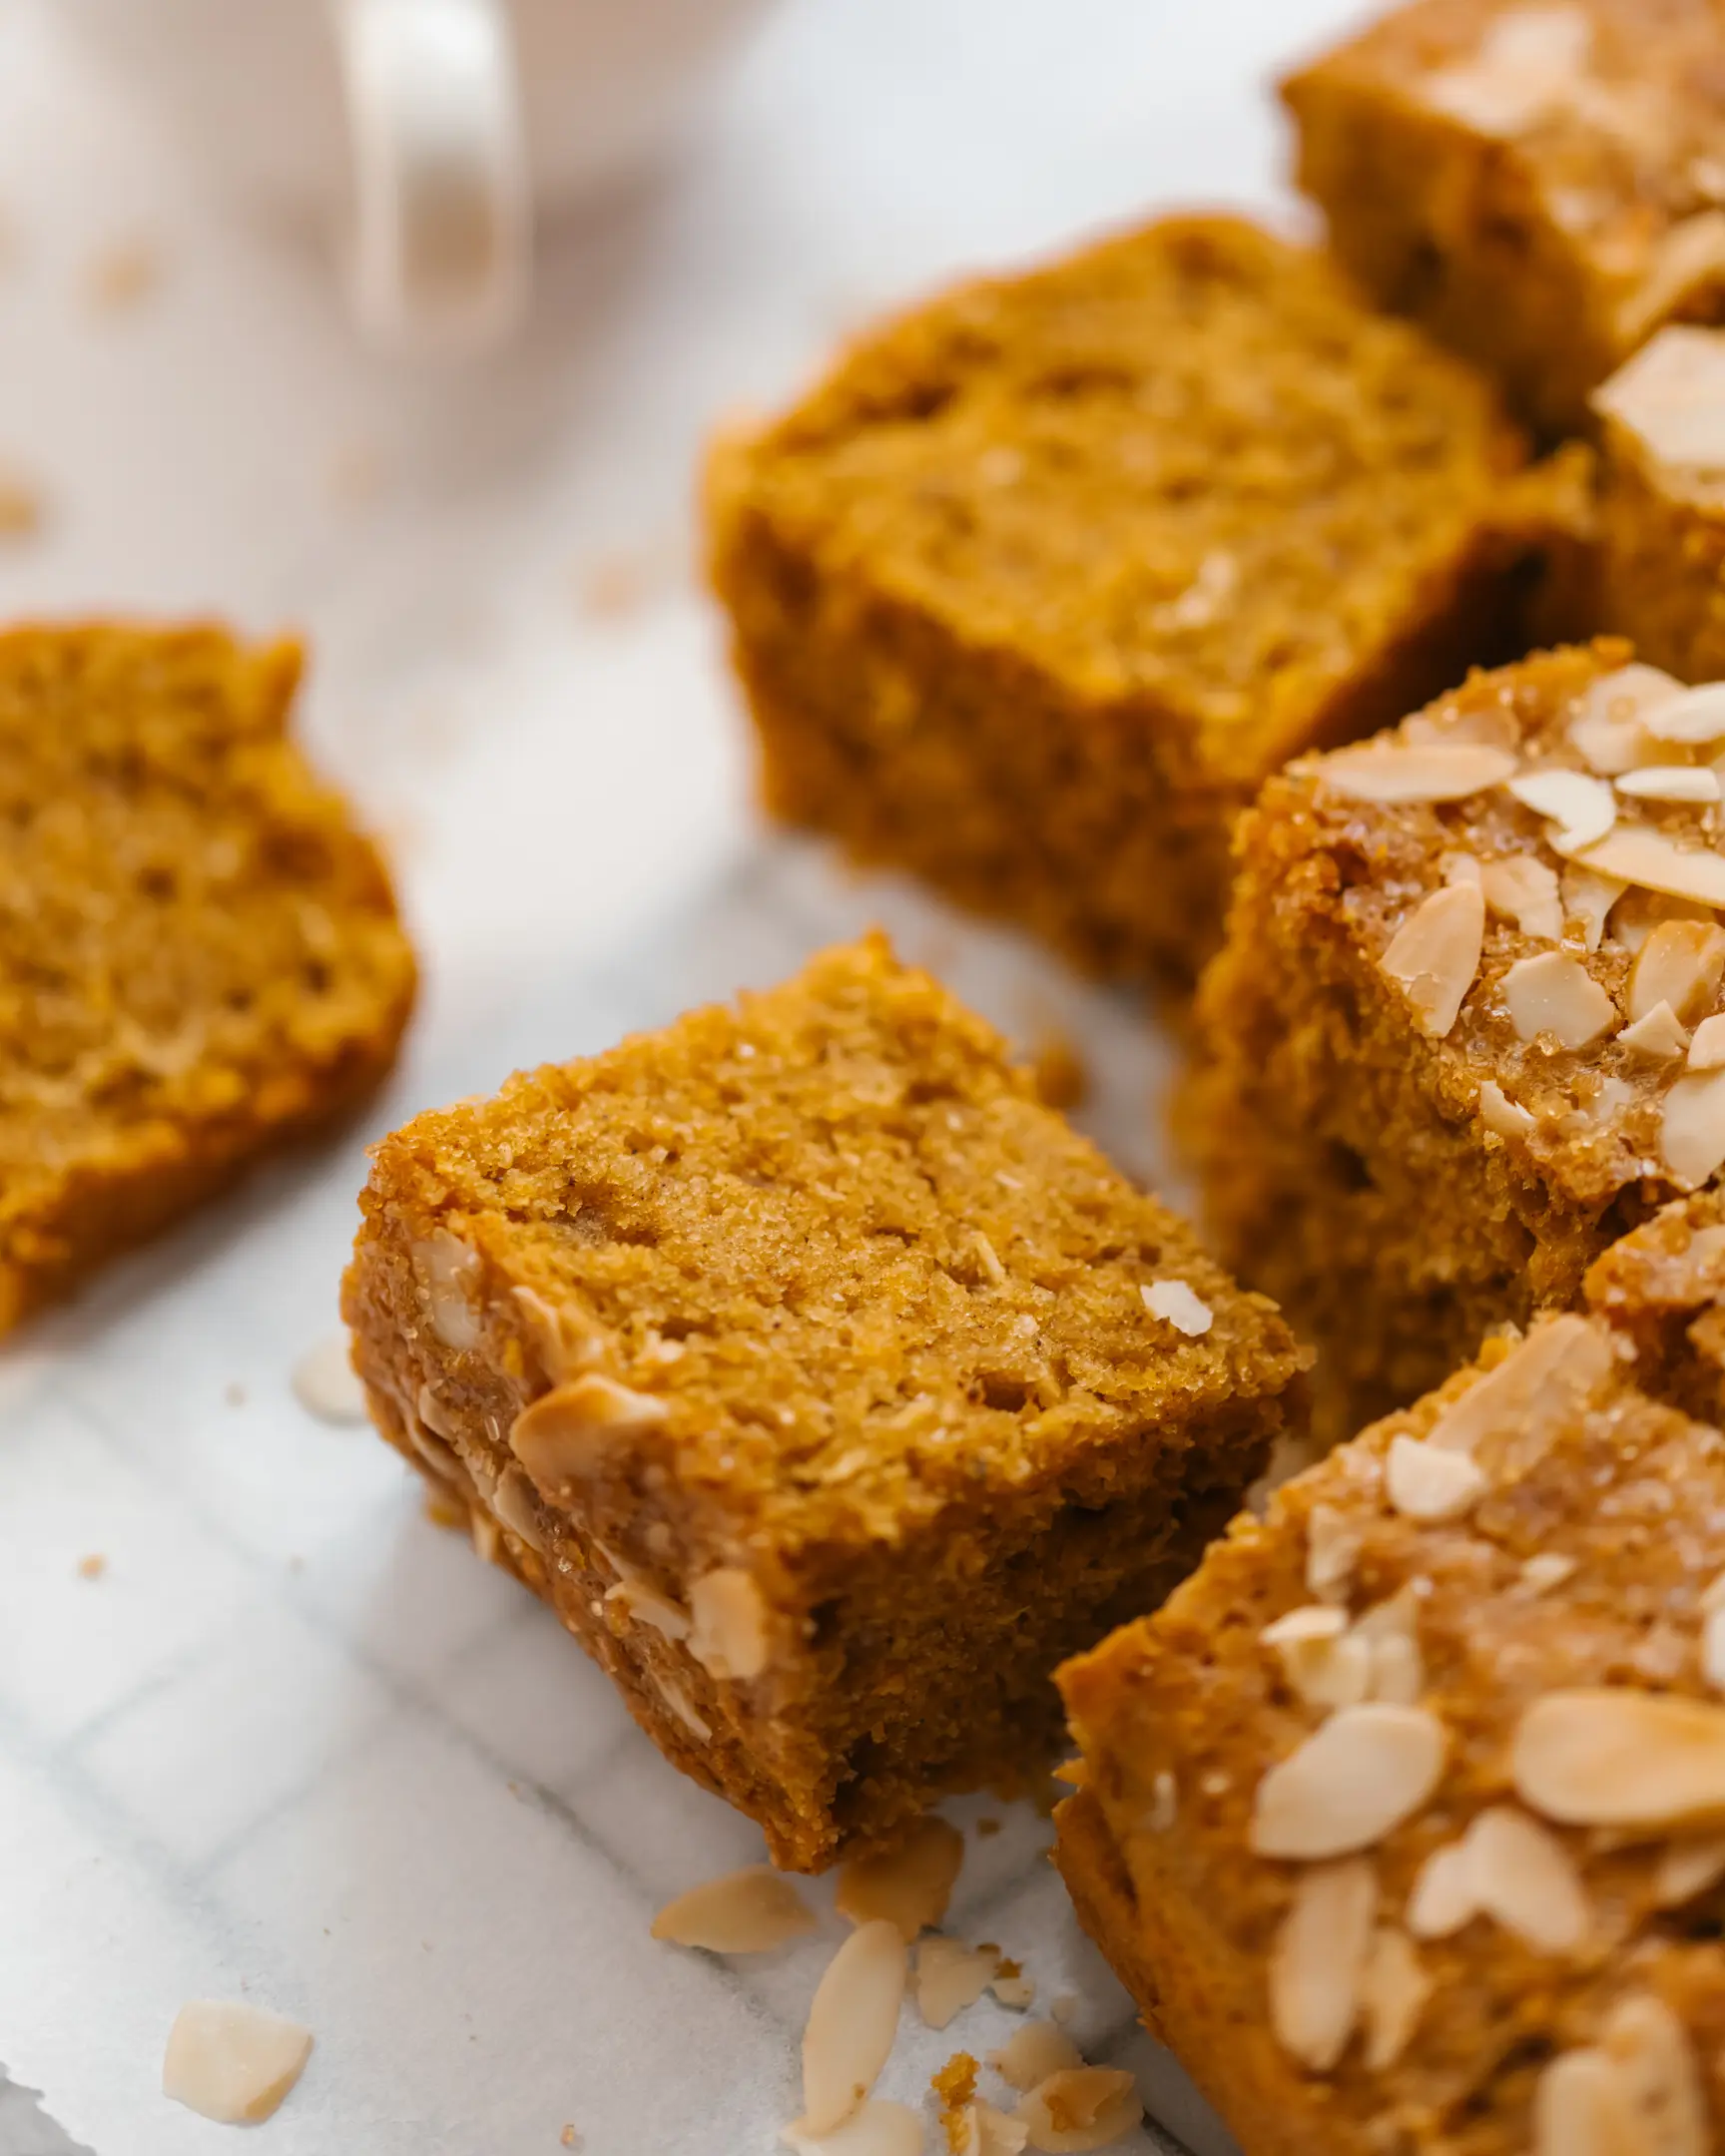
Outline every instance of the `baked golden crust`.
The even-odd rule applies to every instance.
[[[390,1065],[413,998],[414,968],[379,855],[352,827],[342,801],[314,779],[285,730],[301,656],[290,642],[247,648],[216,628],[161,630],[95,625],[14,629],[0,643],[0,1331],[230,1182],[257,1156],[349,1110],[377,1084]]]
[[[1227,942],[1199,989],[1196,1064],[1182,1103],[1181,1128],[1201,1170],[1211,1228],[1224,1259],[1276,1298],[1319,1348],[1319,1429],[1331,1439],[1438,1382],[1495,1326],[1573,1302],[1590,1261],[1661,1202],[1710,1179],[1725,1161],[1725,1101],[1708,1064],[1725,954],[1725,863],[1710,718],[1667,677],[1632,662],[1628,645],[1604,640],[1481,675],[1368,748],[1298,762],[1269,784],[1241,826],[1239,875]],[[1552,782],[1609,827],[1587,845],[1535,806]],[[1448,968],[1448,1007],[1434,1014],[1437,973]],[[1646,786],[1696,793],[1688,802],[1637,793]]]
[[[1502,1340],[1434,1395],[1362,1435],[1279,1491],[1263,1521],[1241,1518],[1163,1608],[1060,1672],[1086,1786],[1060,1813],[1061,1861],[1090,1931],[1252,2156],[1572,2155],[1639,2074],[1639,2102],[1661,2093],[1673,2139],[1627,2137],[1621,2145],[1709,2156],[1725,2123],[1718,2037],[1725,2000],[1725,1713],[1716,1608],[1725,1560],[1725,1453],[1718,1434],[1643,1389],[1671,1378],[1669,1359],[1640,1368],[1624,1281],[1597,1316],[1546,1319],[1518,1346]],[[1712,1763],[1709,1793],[1673,1795],[1672,1757]]]
[[[1667,320],[1718,320],[1725,311],[1725,169],[1717,150],[1725,109],[1725,27],[1710,0],[1413,0],[1288,79],[1282,89],[1299,128],[1297,183],[1323,207],[1339,259],[1390,307],[1416,316],[1454,348],[1495,372],[1535,423],[1558,434],[1585,427],[1587,392]]]
[[[1567,479],[1521,475],[1526,449],[1479,378],[1405,325],[1375,316],[1322,258],[1233,219],[1171,218],[1030,274],[966,285],[864,338],[799,407],[755,435],[721,444],[709,470],[710,563],[760,737],[768,805],[783,818],[834,832],[860,857],[907,866],[970,906],[1019,919],[1095,972],[1190,974],[1216,938],[1228,876],[1228,826],[1258,783],[1292,753],[1371,731],[1487,659],[1521,649],[1529,558],[1569,528]]]
[[[817,1869],[847,1845],[886,1840],[944,1789],[1008,1780],[1041,1759],[1059,1720],[1048,1672],[1140,1598],[1159,1599],[1225,1519],[1298,1404],[1299,1351],[1269,1304],[1237,1292],[1166,1210],[1128,1185],[1035,1096],[990,1030],[874,940],[822,955],[795,981],[580,1062],[514,1077],[495,1099],[422,1116],[379,1146],[343,1304],[382,1432],[476,1508],[482,1544],[517,1569],[617,1680],[639,1721],[677,1763],[762,1821],[778,1862]],[[1160,1281],[1190,1334],[1149,1312],[1142,1291]]]

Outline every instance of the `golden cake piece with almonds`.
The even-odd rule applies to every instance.
[[[793,981],[581,1061],[514,1077],[495,1098],[421,1116],[378,1148],[343,1306],[379,1429],[473,1516],[476,1543],[538,1592],[614,1679],[637,1720],[673,1762],[761,1822],[778,1864],[817,1870],[844,1850],[889,1844],[942,1792],[1017,1779],[1046,1761],[1060,1727],[1053,1666],[1185,1575],[1302,1409],[1299,1350],[1270,1304],[1237,1291],[1171,1214],[1130,1185],[1036,1096],[992,1031],[875,939],[823,954]]]
[[[768,806],[786,820],[836,834],[859,858],[909,868],[964,904],[1021,922],[1093,972],[1190,978],[1218,938],[1228,879],[1230,826],[1261,781],[1294,753],[1371,732],[1481,664],[1525,650],[1527,609],[1563,607],[1580,491],[1572,462],[1525,473],[1526,448],[1483,380],[1407,324],[1377,316],[1324,258],[1231,218],[1173,217],[1023,275],[966,285],[861,339],[796,410],[715,453],[709,486],[711,567],[760,739]]]
[[[1725,330],[1675,325],[1662,331],[1595,392],[1593,403],[1601,424],[1598,561],[1599,625],[1632,638],[1643,658],[1693,683],[1725,677]]]
[[[1275,1297],[1318,1348],[1319,1434],[1331,1440],[1439,1381],[1495,1326],[1573,1303],[1588,1263],[1663,1200],[1708,1183],[1725,1163],[1725,879],[1719,759],[1725,747],[1725,684],[1690,689],[1633,659],[1628,644],[1606,639],[1484,674],[1374,742],[1291,765],[1242,822],[1240,871],[1227,942],[1199,989],[1196,1062],[1180,1111],[1223,1259]]]
[[[0,1332],[233,1181],[256,1158],[350,1111],[388,1072],[411,1005],[416,972],[381,859],[336,795],[313,776],[286,728],[302,661],[294,643],[245,646],[217,628],[23,627],[0,636]]]
[[[1644,1351],[1636,1266],[1670,1305],[1690,1231],[1679,1207],[1657,1252],[1600,1261],[1596,1310],[1541,1319],[1523,1341],[1498,1340],[1437,1392],[1341,1447],[1237,1523],[1164,1607],[1059,1673],[1082,1758],[1080,1792],[1058,1810],[1058,1860],[1085,1926],[1252,2156],[1713,2156],[1725,2137],[1725,1438],[1670,1402],[1694,1383],[1685,1349]],[[1711,1226],[1688,1293],[1719,1323],[1719,1236]]]
[[[1663,323],[1725,317],[1725,22],[1713,0],[1412,0],[1289,78],[1282,88],[1298,127],[1297,182],[1326,212],[1332,246],[1346,267],[1388,306],[1417,317],[1448,344],[1499,375],[1524,413],[1554,433],[1583,427],[1588,392]]]

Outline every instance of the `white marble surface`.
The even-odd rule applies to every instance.
[[[1009,938],[975,932],[903,889],[846,878],[815,848],[766,838],[750,816],[746,744],[689,565],[691,472],[702,433],[728,408],[784,395],[842,327],[957,268],[1013,260],[1165,200],[1275,202],[1279,135],[1260,81],[1281,57],[1334,26],[1329,0],[789,0],[725,86],[709,127],[662,183],[552,239],[531,334],[481,370],[387,366],[355,350],[318,248],[248,228],[60,47],[50,0],[0,0],[0,469],[41,489],[43,532],[0,543],[0,611],[221,612],[257,629],[298,625],[315,650],[304,726],[319,755],[393,838],[429,977],[420,1025],[372,1126],[788,968],[813,944],[880,916],[1023,1037],[1057,1014],[1086,1037],[1103,1076],[1093,1120],[1129,1165],[1153,1175],[1161,1047],[1129,1005],[1080,990]],[[760,1848],[755,1832],[665,1768],[551,1620],[424,1519],[389,1454],[365,1434],[312,1423],[287,1389],[295,1357],[328,1331],[362,1163],[362,1133],[270,1175],[0,1353],[0,2057],[97,2156],[191,2156],[224,2140],[158,2092],[166,2022],[186,1995],[246,1993],[306,2019],[318,2042],[302,2084],[262,2137],[279,2156],[554,2156],[569,2121],[592,2156],[721,2156],[769,2149],[795,2106],[795,2029],[837,1935],[728,1969],[647,1939],[656,1901]],[[1027,1814],[970,1851],[952,1927],[1004,1941],[1050,1994],[1077,1991],[1081,2037],[1136,2066],[1193,2145],[1217,2146],[1073,1925]],[[913,2100],[950,2049],[998,2043],[1009,2017],[981,2007],[940,2036],[907,2026],[882,2091]],[[143,244],[160,281],[127,309],[96,303],[101,259]],[[49,2130],[16,2102],[0,2104],[0,2148],[33,2152]],[[581,593],[623,565],[637,602],[604,614]]]

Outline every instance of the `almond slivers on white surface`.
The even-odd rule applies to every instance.
[[[231,2124],[257,2123],[271,2117],[296,2082],[312,2049],[312,2032],[289,2019],[254,2005],[235,2001],[193,2000],[181,2009],[170,2032],[163,2065],[163,2093],[212,2121]]]

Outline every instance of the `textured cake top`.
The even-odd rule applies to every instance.
[[[1035,273],[965,285],[862,340],[800,408],[719,464],[716,486],[736,489],[785,541],[962,640],[1048,669],[1079,700],[1162,697],[1203,736],[1194,761],[1257,775],[1310,731],[1325,702],[1404,630],[1410,611],[1470,546],[1524,452],[1480,378],[1407,324],[1373,314],[1320,257],[1231,218],[1182,218],[1094,247]]]
[[[1348,2116],[1380,2122],[1382,2148],[1462,2148],[1471,2156],[1562,2156],[1601,2147],[1708,2156],[1704,2082],[1725,2031],[1725,1954],[1718,1945],[1725,1838],[1725,1437],[1648,1394],[1633,1347],[1632,1297],[1617,1296],[1615,1324],[1573,1314],[1546,1321],[1283,1488],[1262,1524],[1243,1519],[1161,1611],[1061,1674],[1095,1788],[1127,1861],[1171,1866],[1239,1961],[1243,2016],[1264,2015],[1291,2062],[1330,2076]],[[1603,2134],[1629,2108],[1622,2141]]]
[[[381,865],[333,793],[318,784],[284,731],[300,659],[292,644],[245,648],[215,629],[164,631],[98,627],[18,630],[0,638],[0,1250],[66,1177],[172,1161],[186,1125],[269,1123],[317,1070],[337,1082],[348,1060],[398,1033],[414,972]]]
[[[1709,0],[1416,0],[1313,66],[1313,78],[1328,73],[1407,101],[1424,115],[1454,124],[1498,150],[1511,149],[1520,181],[1599,280],[1605,328],[1626,349],[1658,322],[1697,307],[1714,314],[1725,275],[1725,162],[1719,140],[1725,117],[1725,19]]]
[[[1194,1415],[1280,1392],[1300,1358],[1272,1305],[1236,1290],[1167,1209],[1135,1190],[1033,1094],[992,1030],[874,939],[825,953],[789,984],[684,1018],[595,1058],[516,1076],[492,1099],[422,1116],[380,1145],[364,1207],[414,1237],[444,1339],[476,1344],[519,1335],[522,1393],[599,1381],[613,1408],[611,1445],[649,1477],[658,1459],[733,1512],[794,1514],[800,1532],[894,1537],[956,1494],[1086,1487],[1104,1500],[1119,1466],[1106,1441],[1155,1431],[1173,1472]],[[558,1415],[536,1404],[527,1438]]]
[[[1324,918],[1326,931],[1348,939],[1406,1021],[1409,1063],[1448,1118],[1476,1117],[1483,1136],[1581,1202],[1601,1202],[1642,1178],[1670,1193],[1706,1183],[1725,1162],[1725,1015],[1718,1010],[1725,963],[1724,684],[1692,689],[1633,661],[1628,644],[1603,640],[1483,674],[1375,741],[1298,763],[1266,789],[1244,840],[1253,876]]]

